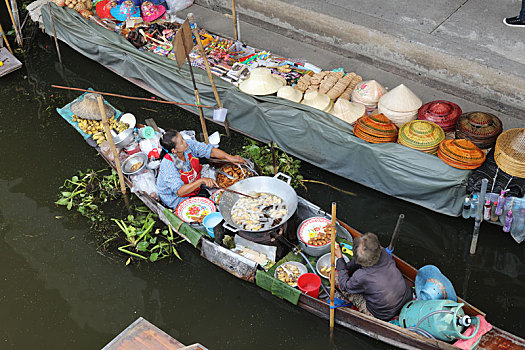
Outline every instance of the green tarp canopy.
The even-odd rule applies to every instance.
[[[273,96],[255,97],[242,93],[235,86],[216,78],[220,99],[228,110],[228,119],[231,127],[264,142],[274,141],[286,152],[328,171],[384,193],[448,215],[458,216],[461,212],[463,199],[466,194],[466,182],[470,172],[453,168],[444,163],[437,157],[396,144],[370,144],[354,136],[352,126],[327,113]],[[194,94],[187,64],[179,72],[174,61],[162,56],[138,50],[120,35],[83,18],[73,10],[58,7],[51,2],[57,37],[85,56],[100,63],[125,78],[171,101],[194,101]],[[195,68],[195,75],[203,105],[215,105],[215,100],[206,72]],[[42,16],[46,33],[53,35],[48,6],[42,6]],[[212,109],[204,109],[207,118],[212,118]]]

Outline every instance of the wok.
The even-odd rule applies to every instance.
[[[270,193],[279,196],[285,203],[287,211],[286,215],[280,223],[264,230],[252,231],[244,230],[241,225],[237,225],[231,218],[231,210],[234,205],[242,196],[229,192],[224,192],[220,200],[219,209],[225,221],[224,227],[234,232],[240,231],[251,232],[264,232],[272,230],[285,223],[295,212],[297,208],[298,199],[294,190],[290,185],[291,177],[281,173],[277,173],[274,177],[260,176],[253,177],[241,180],[229,187],[229,189],[239,192],[248,194],[251,192],[261,192]],[[280,177],[286,178],[286,182],[278,178]]]

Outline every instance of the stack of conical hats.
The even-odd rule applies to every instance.
[[[366,109],[364,105],[356,103],[351,102],[344,99],[340,98],[335,102],[333,110],[332,109],[331,113],[338,118],[350,124],[354,125],[357,120],[361,117],[366,116]]]
[[[455,139],[453,140],[445,140],[439,145],[438,156],[444,162],[453,167],[461,169],[475,169],[482,165],[486,158],[485,153],[470,141],[463,139]]]
[[[441,100],[436,101],[428,102],[419,109],[418,114],[418,119],[423,120],[427,120],[433,122],[442,127],[445,133],[454,131],[458,117],[462,114],[461,108],[456,104],[449,101]]]
[[[352,92],[351,99],[352,102],[357,103],[364,105],[368,114],[372,111],[377,108],[378,100],[383,96],[386,91],[383,86],[374,80],[368,80],[370,81],[365,81],[358,84],[356,86]]]
[[[456,138],[461,138],[466,139],[472,142],[481,149],[486,149],[492,147],[495,143],[497,138],[501,133],[503,129],[502,124],[499,118],[492,114],[483,112],[469,112],[461,115],[458,119],[456,126]]]
[[[444,140],[445,136],[443,129],[435,123],[421,120],[414,120],[403,125],[399,132],[398,143],[411,148],[428,153],[433,154],[437,152],[440,143]]]
[[[502,133],[497,139],[495,147],[494,159],[499,168],[512,176],[523,178],[525,178],[525,128],[517,128],[508,130]]]
[[[382,114],[375,114],[377,115],[364,116],[358,119],[354,127],[354,134],[358,137],[370,143],[381,143],[396,142],[398,135],[398,129],[387,117]]]
[[[378,111],[386,116],[399,127],[408,122],[416,119],[419,108],[422,106],[422,100],[418,97],[409,89],[405,85],[401,84],[384,95],[379,100],[378,107]]]

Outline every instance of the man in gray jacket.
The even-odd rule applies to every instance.
[[[354,241],[354,259],[347,263],[342,258],[342,254],[338,244],[336,247],[336,269],[339,273],[339,284],[345,298],[352,302],[359,311],[385,321],[389,321],[398,314],[403,306],[412,299],[412,289],[406,282],[401,273],[397,268],[394,261],[380,244],[377,236],[372,233],[367,233]]]

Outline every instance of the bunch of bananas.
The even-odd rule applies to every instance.
[[[88,134],[93,136],[93,138],[99,145],[106,140],[102,121],[82,119],[73,114],[72,120],[78,123],[79,128],[84,132]],[[114,130],[119,133],[127,129],[129,126],[128,124],[120,121],[117,121],[113,115],[112,117],[108,119],[109,128]]]

